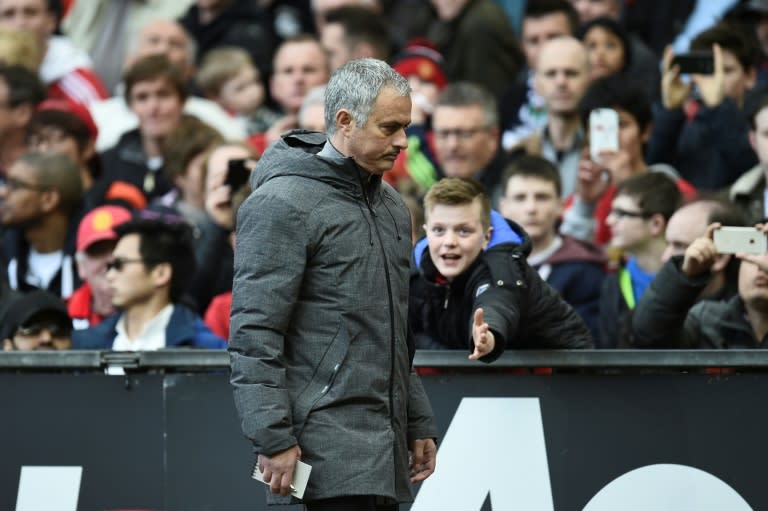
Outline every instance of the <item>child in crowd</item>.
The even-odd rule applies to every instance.
[[[629,256],[617,272],[608,276],[603,283],[600,305],[600,327],[599,348],[617,348],[620,340],[624,341],[628,339],[631,312],[663,264],[663,255],[666,247],[665,230],[669,219],[682,202],[682,195],[673,179],[663,173],[651,172],[629,178],[618,186],[607,218],[612,234],[610,245]]]
[[[556,166],[540,156],[526,155],[517,159],[506,169],[502,184],[504,195],[500,201],[500,210],[504,217],[521,225],[531,238],[532,249],[527,262],[537,270],[542,279],[559,291],[564,300],[576,309],[595,337],[598,333],[599,301],[606,260],[602,250],[592,244],[567,236],[558,234],[557,229],[562,211],[561,186],[559,173]]]
[[[236,47],[221,47],[209,51],[204,57],[195,78],[196,82],[206,97],[214,101],[244,124],[248,135],[265,132],[280,116],[265,106],[265,89],[260,71],[253,63],[247,51]]]
[[[414,256],[417,268],[411,278],[409,310],[409,320],[418,348],[437,349],[470,349],[470,358],[491,362],[506,348],[592,348],[592,342],[588,329],[576,313],[526,262],[531,247],[530,240],[521,228],[494,213],[495,220],[492,228],[490,202],[482,185],[473,179],[447,178],[435,184],[424,198],[427,239],[416,245]]]

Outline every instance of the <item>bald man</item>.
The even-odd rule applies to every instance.
[[[514,152],[540,155],[557,165],[561,176],[563,196],[567,196],[575,190],[576,180],[581,151],[585,141],[579,114],[578,106],[590,83],[589,65],[586,48],[578,39],[568,36],[551,39],[541,47],[536,65],[534,77],[534,89],[544,99],[548,113],[548,119],[542,130],[510,149]]]

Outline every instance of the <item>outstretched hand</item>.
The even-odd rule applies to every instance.
[[[470,360],[477,360],[482,357],[493,351],[495,344],[495,338],[487,323],[483,320],[483,308],[479,308],[475,311],[472,329],[472,334],[474,345],[474,351],[469,357]]]

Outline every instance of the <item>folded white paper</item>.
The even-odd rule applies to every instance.
[[[298,460],[293,474],[293,481],[291,487],[291,495],[299,499],[303,498],[312,468],[311,466],[301,461]],[[263,479],[263,474],[259,471],[258,462],[254,467],[251,477],[256,480],[268,485]]]

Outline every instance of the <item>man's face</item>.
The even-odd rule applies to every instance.
[[[324,25],[321,36],[321,43],[323,48],[327,54],[331,73],[353,58],[352,51],[347,41],[345,32],[343,26],[337,22]]]
[[[39,152],[64,155],[74,162],[79,165],[85,165],[87,160],[92,156],[93,152],[81,150],[75,137],[68,134],[57,126],[39,126],[41,127],[29,136],[29,148]]]
[[[151,80],[138,82],[131,88],[129,106],[139,119],[139,125],[143,136],[157,138],[166,136],[178,125],[183,109],[183,102],[174,86],[164,76]]]
[[[442,21],[450,21],[456,18],[469,0],[430,0],[435,9],[439,19]]]
[[[738,292],[743,301],[749,306],[764,309],[768,304],[768,274],[759,269],[757,265],[743,260],[740,264],[738,283]],[[763,264],[768,264],[768,255],[758,256],[763,260]]]
[[[643,145],[647,142],[650,137],[651,131],[649,126],[642,132],[640,127],[634,116],[628,112],[620,108],[616,108],[619,118],[619,145],[620,149],[627,152],[631,161],[643,161],[644,156]]]
[[[435,135],[435,143],[438,160],[446,176],[455,177],[471,178],[486,167],[496,153],[499,144],[497,127],[488,125],[482,107],[478,105],[456,106],[438,105],[433,113],[432,124]]]
[[[36,36],[41,43],[44,43],[53,32],[55,25],[55,20],[53,15],[48,9],[47,0],[0,0],[0,26],[14,29],[31,33]]]
[[[581,44],[571,39],[558,38],[544,45],[539,56],[535,77],[535,89],[545,100],[550,113],[565,115],[571,115],[576,113],[579,104],[589,84],[589,76],[585,50]]]
[[[500,210],[503,216],[521,225],[534,242],[548,239],[556,233],[555,225],[562,211],[562,202],[553,182],[534,176],[514,175],[507,182],[504,196],[500,202]]]
[[[609,245],[632,253],[646,245],[653,236],[651,218],[639,206],[635,198],[625,195],[619,195],[613,200],[611,210],[606,220],[611,230],[612,236]]]
[[[583,39],[589,55],[591,71],[591,79],[593,80],[615,74],[621,71],[626,60],[624,53],[624,48],[621,39],[614,33],[600,26],[593,26],[585,35]]]
[[[287,42],[276,53],[273,66],[273,73],[270,83],[270,89],[272,96],[281,107],[285,113],[295,114],[301,106],[302,101],[307,92],[314,87],[327,83],[329,77],[328,66],[325,53],[320,45],[315,41]]]
[[[356,163],[371,173],[380,175],[391,169],[399,153],[407,148],[407,138],[405,134],[405,128],[411,123],[411,100],[409,96],[400,96],[390,87],[385,87],[380,93],[364,126],[357,126],[353,120],[349,126],[338,128],[337,135],[343,134],[344,153],[353,158]]]
[[[174,21],[160,20],[149,24],[139,33],[136,50],[131,57],[135,60],[151,55],[165,55],[169,61],[183,71],[187,76],[191,71],[189,56],[189,45],[186,33],[181,25]]]
[[[706,230],[708,217],[708,210],[695,203],[690,205],[682,207],[671,216],[668,222],[665,233],[665,237],[667,245],[662,256],[662,262],[665,262],[674,256],[683,255],[690,244],[696,239],[704,235]]]
[[[768,107],[765,107],[755,114],[755,129],[749,132],[749,138],[753,148],[756,153],[758,158],[764,169],[768,169]]]
[[[756,73],[754,69],[747,72],[733,53],[725,49],[722,52],[724,72],[724,91],[726,96],[731,98],[740,105],[743,103],[746,92],[754,86],[756,78]]]
[[[139,251],[140,245],[140,238],[138,234],[128,234],[119,239],[112,254],[111,261],[120,261],[121,269],[114,268],[107,270],[107,278],[112,296],[112,302],[115,307],[124,309],[148,301],[157,290],[156,283],[153,277],[153,270],[149,270],[143,260]]]
[[[53,193],[39,181],[36,169],[18,160],[8,170],[4,186],[0,188],[0,197],[3,201],[0,205],[0,219],[4,225],[20,227],[31,225],[42,218],[47,212],[43,204],[44,194]]]
[[[4,351],[17,350],[21,351],[66,350],[71,348],[71,332],[72,328],[70,320],[60,313],[51,311],[42,311],[34,316],[23,325],[17,328],[11,339],[4,339]]]
[[[529,69],[535,69],[540,49],[545,42],[555,38],[567,35],[572,35],[567,16],[563,13],[558,12],[538,17],[527,17],[523,19],[522,28],[522,38],[523,48]]]
[[[219,97],[222,104],[230,111],[243,115],[252,114],[264,103],[264,88],[261,82],[258,70],[252,66],[246,66],[239,71],[238,74],[229,80],[222,86]]]
[[[87,247],[84,252],[78,254],[77,261],[78,273],[81,279],[89,284],[93,294],[105,299],[111,299],[112,291],[109,283],[107,279],[107,262],[112,259],[112,253],[116,245],[116,241],[112,240],[104,240],[93,243]]]
[[[469,204],[459,205],[450,205],[436,204],[427,214],[425,229],[427,237],[430,257],[439,273],[448,280],[452,280],[467,270],[487,245],[490,238],[490,228],[485,231],[481,219],[482,209],[480,201],[476,200]]]
[[[579,15],[580,23],[584,24],[599,17],[609,17],[614,19],[618,19],[619,13],[619,9],[618,0],[570,0],[575,9]]]

